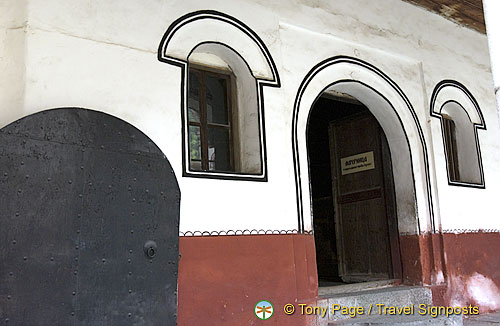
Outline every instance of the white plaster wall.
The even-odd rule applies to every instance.
[[[24,62],[25,54],[25,42],[27,15],[27,4],[25,0],[2,0],[0,3],[0,108],[2,109],[0,117],[1,122],[17,117],[16,110],[21,110],[23,106],[25,79],[25,66]]]
[[[0,121],[2,125],[28,114],[49,108],[65,106],[79,106],[104,111],[124,119],[145,132],[163,151],[169,159],[178,178],[182,194],[180,231],[198,231],[257,229],[297,229],[297,222],[291,139],[291,113],[298,86],[306,73],[321,59],[337,55],[355,56],[374,64],[397,82],[412,103],[424,132],[429,152],[435,214],[443,229],[459,229],[500,228],[500,220],[496,218],[495,200],[500,190],[500,169],[496,163],[500,160],[499,129],[494,100],[486,37],[399,0],[387,0],[372,4],[364,0],[341,1],[229,1],[216,0],[209,3],[192,0],[173,1],[151,0],[28,0],[26,18],[12,23],[0,10],[0,35],[10,34],[8,27],[28,20],[25,42],[3,36],[0,54],[11,62],[0,64],[17,80],[0,75]],[[268,182],[229,181],[191,178],[183,178],[181,165],[180,68],[159,62],[156,58],[156,51],[164,32],[174,20],[187,13],[204,9],[218,10],[238,18],[256,32],[267,46],[276,63],[282,84],[281,88],[264,87],[266,132],[268,164]],[[483,113],[488,130],[478,132],[483,158],[486,189],[448,187],[439,120],[429,116],[429,98],[435,85],[443,79],[454,79],[464,84],[476,98]],[[0,5],[23,12],[23,2],[4,0]],[[285,25],[297,33],[282,33]],[[423,231],[430,229],[424,223]]]
[[[492,72],[495,84],[495,90],[497,98],[497,106],[499,110],[499,119],[500,117],[500,21],[498,18],[500,11],[500,2],[493,0],[483,0],[483,4],[485,15],[485,19],[487,30],[489,44],[491,64],[492,66]]]

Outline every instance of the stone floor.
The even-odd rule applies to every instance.
[[[463,325],[466,326],[489,326],[500,325],[500,312],[495,312],[497,313],[485,314],[474,317],[464,319]]]

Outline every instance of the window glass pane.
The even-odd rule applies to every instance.
[[[190,168],[193,170],[202,170],[201,161],[201,146],[200,127],[196,126],[189,126],[189,142]]]
[[[208,75],[206,77],[206,86],[207,108],[207,122],[228,125],[228,110],[226,104],[227,81],[223,78],[219,78]]]
[[[228,128],[220,127],[208,127],[208,164],[209,170],[222,171],[231,171],[230,153],[229,132]]]
[[[188,96],[188,117],[190,121],[200,122],[200,90],[199,73],[191,71],[189,73],[189,81],[188,85],[189,89]]]

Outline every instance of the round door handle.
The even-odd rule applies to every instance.
[[[157,246],[156,242],[149,240],[151,241],[147,241],[144,246],[144,251],[147,257],[151,259],[152,258],[154,258],[157,253]]]

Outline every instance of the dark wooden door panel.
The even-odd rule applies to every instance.
[[[385,185],[393,176],[387,177],[384,173],[391,172],[390,168],[383,168],[390,163],[390,157],[383,132],[375,118],[369,113],[363,113],[330,124],[330,140],[332,171],[332,183],[335,211],[335,217],[338,255],[340,260],[339,269],[339,274],[345,282],[353,282],[386,279],[393,277],[392,268],[391,252],[396,252],[392,247],[389,233],[394,230],[389,228],[389,220],[394,218],[394,206],[387,194],[392,188]]]
[[[345,274],[363,276],[367,278],[389,278],[387,255],[388,250],[387,231],[385,213],[379,208],[384,206],[382,198],[375,199],[367,200],[341,205],[340,209],[342,213],[342,232],[344,241],[343,252],[345,259]]]

